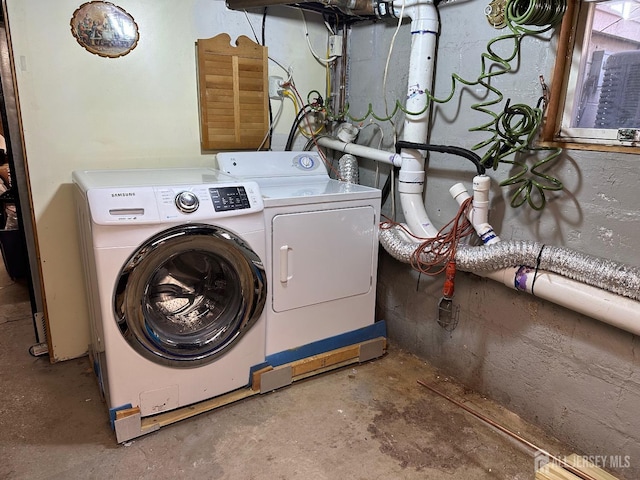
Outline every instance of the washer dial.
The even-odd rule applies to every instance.
[[[185,213],[190,213],[194,212],[198,209],[199,205],[199,201],[197,196],[193,193],[188,191],[183,191],[178,194],[175,198],[175,204],[179,210]]]

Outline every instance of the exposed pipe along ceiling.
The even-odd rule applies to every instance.
[[[347,123],[345,128],[338,128],[336,137],[317,137],[316,144],[325,148],[386,164],[399,168],[398,193],[406,224],[385,223],[381,225],[379,240],[384,249],[397,260],[408,263],[423,273],[446,273],[445,287],[439,308],[440,322],[445,328],[456,322],[452,301],[455,269],[466,271],[504,283],[508,287],[534,295],[640,336],[640,268],[588,255],[565,248],[524,241],[501,241],[488,221],[490,178],[484,174],[484,165],[490,165],[519,150],[507,141],[497,142],[498,134],[492,123],[476,129],[493,133],[492,139],[478,146],[494,144],[483,158],[470,151],[457,147],[440,147],[427,144],[431,103],[450,100],[438,100],[431,96],[438,35],[440,26],[436,3],[422,0],[368,1],[326,0],[320,6],[338,10],[347,15],[400,18],[410,18],[412,37],[406,103],[401,109],[405,114],[402,140],[396,143],[397,153],[356,144],[357,128]],[[460,206],[460,217],[466,217],[484,245],[475,247],[463,244],[461,235],[446,236],[433,225],[426,211],[423,190],[425,182],[425,154],[432,150],[464,156],[478,166],[478,174],[473,180],[473,198],[461,183],[451,187],[450,193]],[[514,41],[517,45],[522,35],[548,31],[559,23],[566,8],[566,0],[508,0],[501,20],[514,32]],[[538,211],[544,207],[544,190],[561,190],[562,183],[535,170],[559,155],[560,151],[550,150],[546,158],[531,169],[531,173],[546,180],[546,186],[536,181],[523,181],[518,174],[500,185],[517,187],[511,203],[515,207],[527,204]],[[530,125],[526,145],[532,139],[542,118],[542,110],[521,105],[509,107],[507,101],[506,114],[525,117]],[[502,94],[488,83],[489,77],[497,73],[485,71],[483,62],[483,71],[477,80],[470,83],[454,75],[454,80],[467,85],[477,84],[486,87],[502,100]],[[228,0],[230,8],[248,8],[266,4],[261,0]],[[505,65],[516,56],[518,46],[511,57],[488,59]],[[472,107],[486,113],[487,103]],[[532,201],[532,191],[537,192],[542,200]],[[464,231],[462,227],[453,225],[454,231]],[[273,0],[268,5],[288,2]],[[307,2],[294,5],[305,9]]]

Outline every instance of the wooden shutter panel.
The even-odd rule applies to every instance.
[[[268,99],[268,57],[267,48],[257,44],[245,36],[240,36],[236,42],[236,46],[231,45],[231,40],[228,34],[221,34],[209,39],[198,39],[197,44],[197,54],[200,102],[201,140],[202,150],[221,150],[258,149],[262,143],[269,128]],[[268,140],[261,146],[264,150],[269,147]]]

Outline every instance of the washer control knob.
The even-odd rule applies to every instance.
[[[185,213],[191,213],[197,210],[199,206],[199,202],[198,198],[194,193],[187,191],[183,191],[178,194],[175,198],[175,204],[179,210]]]

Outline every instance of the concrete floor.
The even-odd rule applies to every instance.
[[[421,378],[554,454],[571,454],[555,441],[506,410],[442,376],[418,358],[393,348],[381,359],[318,376],[268,394],[253,397],[166,427],[120,446],[108,424],[108,417],[87,357],[51,365],[47,357],[33,358],[27,349],[36,341],[31,321],[27,290],[23,284],[13,282],[0,270],[0,456],[0,479],[165,479],[187,478],[210,479],[453,479],[534,479],[534,463],[531,451],[416,383]]]

